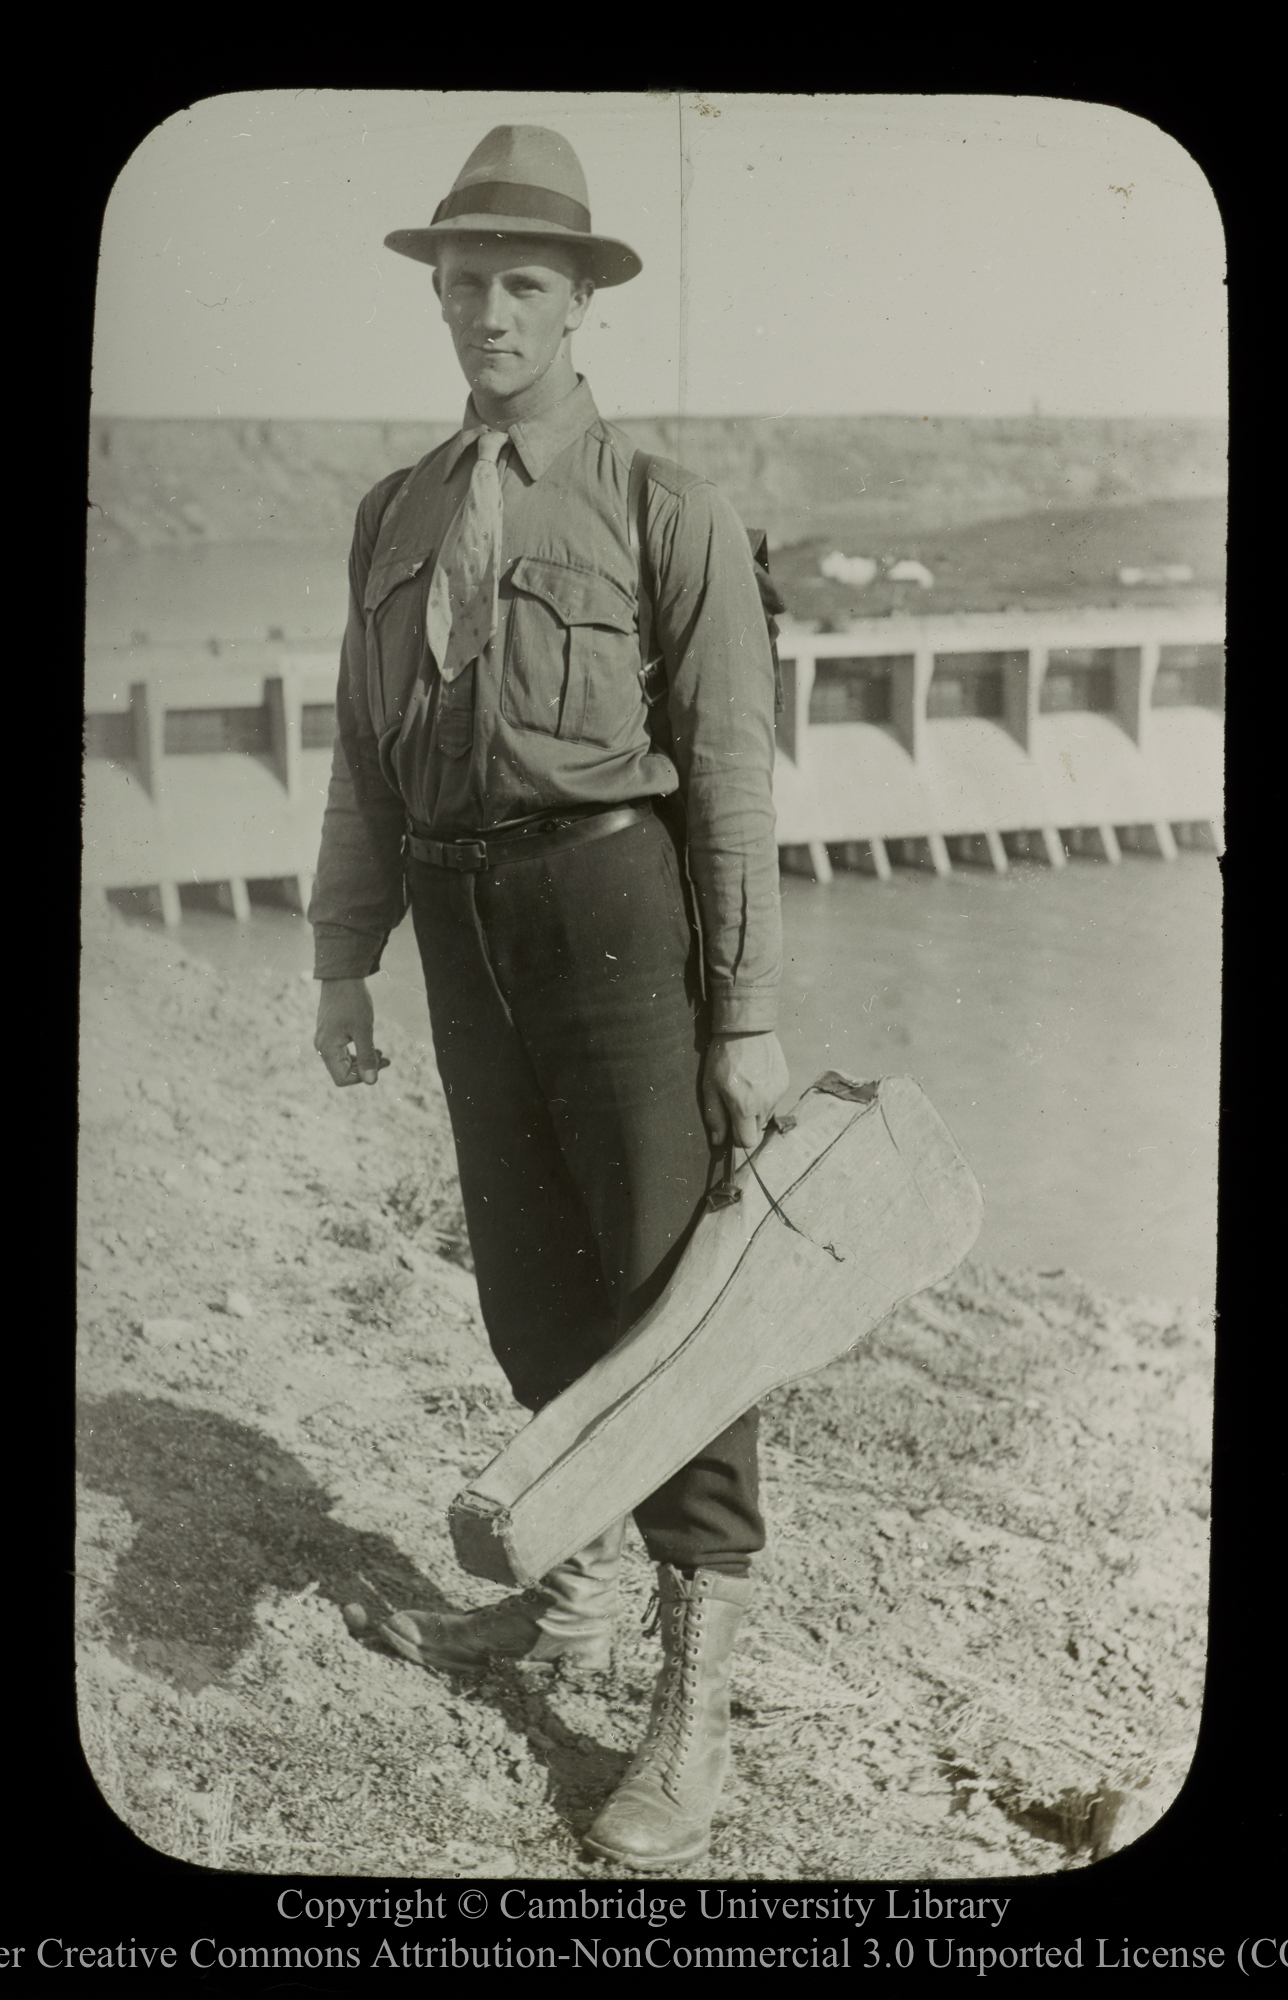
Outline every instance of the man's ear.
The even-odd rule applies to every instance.
[[[574,281],[565,327],[565,333],[570,333],[578,329],[583,322],[592,301],[595,289],[594,282],[588,277],[582,277]]]
[[[432,270],[432,283],[435,294],[441,306],[442,302],[442,292],[439,269],[436,265]]]

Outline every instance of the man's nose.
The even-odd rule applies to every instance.
[[[506,330],[510,322],[510,296],[500,283],[492,283],[481,301],[479,317],[480,327],[489,334],[498,334]]]

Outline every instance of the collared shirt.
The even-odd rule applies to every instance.
[[[504,526],[497,630],[481,657],[450,683],[441,683],[425,640],[425,603],[438,549],[468,489],[482,423],[470,399],[461,432],[412,468],[379,482],[359,508],[349,565],[350,602],[337,694],[337,738],[313,902],[317,977],[361,977],[377,969],[386,938],[406,909],[401,843],[409,816],[439,839],[471,834],[549,806],[619,803],[683,791],[688,825],[688,861],[702,924],[706,982],[716,1031],[773,1028],[780,957],[780,910],[772,790],[774,690],[772,657],[745,531],[729,503],[706,481],[656,460],[647,498],[647,542],[656,589],[652,641],[664,660],[672,755],[652,747],[647,697],[641,668],[636,612],[638,569],[625,520],[632,441],[600,418],[584,379],[554,410],[510,428],[500,461]]]

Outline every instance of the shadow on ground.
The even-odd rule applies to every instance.
[[[373,1600],[372,1584],[392,1601],[442,1606],[442,1596],[387,1537],[353,1529],[331,1518],[333,1499],[297,1460],[261,1431],[213,1412],[179,1407],[164,1400],[121,1393],[78,1404],[78,1465],[86,1485],[121,1500],[139,1527],[117,1564],[103,1613],[111,1638],[133,1650],[150,1645],[153,1663],[165,1666],[164,1645],[172,1642],[209,1660],[210,1679],[227,1670],[256,1636],[255,1604],[267,1591],[296,1592],[315,1581],[320,1595],[338,1604]]]
[[[138,1527],[118,1559],[100,1611],[110,1648],[136,1668],[194,1693],[222,1678],[260,1635],[254,1609],[268,1592],[297,1593],[315,1582],[318,1597],[340,1607],[360,1602],[375,1627],[390,1604],[452,1609],[445,1597],[386,1536],[354,1529],[332,1518],[333,1499],[296,1458],[263,1432],[214,1412],[178,1406],[164,1399],[121,1393],[78,1402],[78,1469],[86,1486],[120,1500]],[[549,1801],[575,1825],[587,1818],[619,1776],[626,1759],[568,1723],[546,1697],[563,1692],[556,1677],[505,1663],[478,1677],[432,1677],[447,1708],[465,1698],[471,1708],[492,1709],[510,1729],[527,1737],[547,1771]],[[417,1676],[420,1668],[389,1658],[390,1673]],[[369,1652],[384,1653],[377,1641],[352,1640]]]

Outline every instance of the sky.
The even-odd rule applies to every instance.
[[[634,246],[645,266],[633,283],[599,292],[573,350],[605,416],[838,414],[1223,416],[1226,405],[1224,241],[1217,203],[1197,162],[1159,126],[1109,105],[1035,97],[361,92],[269,90],[202,99],[154,128],[121,169],[104,214],[95,317],[92,406],[96,415],[458,419],[465,393],[426,267],[382,247],[390,229],[427,224],[476,142],[495,124],[549,125],[572,142],[588,177],[594,228]]]

